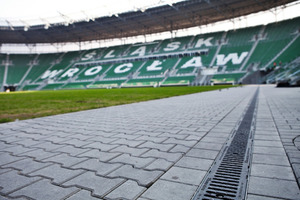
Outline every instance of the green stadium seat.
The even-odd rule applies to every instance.
[[[24,86],[22,90],[25,91],[34,90],[38,88],[39,86],[39,84],[32,84]]]
[[[216,74],[212,77],[211,82],[215,84],[219,84],[228,83],[235,84],[239,82],[239,80],[247,73],[229,73],[227,74]]]
[[[65,84],[61,83],[52,83],[50,84],[49,84],[42,88],[42,90],[54,90],[58,89]]]
[[[19,84],[23,77],[26,73],[30,66],[29,64],[33,61],[36,56],[36,55],[31,54],[27,55],[14,55],[14,54],[9,56],[9,60],[12,61],[12,65],[8,67],[8,69],[6,83],[9,85]]]
[[[86,86],[92,83],[90,82],[71,82],[67,84],[62,87],[62,89],[85,89],[88,87]]]
[[[47,69],[51,67],[52,63],[62,54],[41,54],[40,56],[39,54],[36,65],[33,66],[29,73],[26,77],[24,81],[28,81],[32,83],[36,81]]]
[[[132,79],[127,82],[128,83],[122,84],[122,87],[144,87],[155,86],[159,85],[159,81],[160,82],[164,79],[162,78],[147,78],[143,79]]]
[[[164,82],[163,81],[161,85],[165,86],[170,85],[188,85],[192,83],[194,81],[195,77],[196,76],[179,76],[175,77],[168,77]]]
[[[97,81],[93,83],[92,84],[87,86],[89,88],[109,88],[118,87],[127,80],[100,80],[102,81]]]

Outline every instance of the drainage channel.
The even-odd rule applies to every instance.
[[[233,132],[231,142],[229,142],[225,145],[221,154],[220,153],[209,173],[196,192],[192,200],[232,200],[245,199],[248,177],[251,159],[250,160],[250,155],[252,150],[253,130],[254,126],[253,125],[256,105],[258,93],[258,88],[250,102],[249,106],[245,113],[241,122]]]

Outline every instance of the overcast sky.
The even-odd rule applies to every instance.
[[[155,5],[159,3],[168,3],[181,1],[183,0],[82,0],[19,0],[0,0],[0,18],[18,19],[21,18],[32,18],[30,19],[41,17],[41,18],[48,17],[53,17],[59,15],[59,12],[64,14],[68,14],[77,13],[82,11],[86,11],[101,15],[102,12],[108,12],[112,10],[120,11],[133,10],[134,7],[139,7]]]

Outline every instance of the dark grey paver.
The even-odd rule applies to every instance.
[[[89,158],[83,158],[85,157],[79,158],[81,157],[75,157],[67,154],[61,153],[55,153],[55,155],[51,157],[43,159],[42,161],[45,162],[50,162],[54,163],[61,164],[65,167],[69,167],[82,162],[88,159]]]
[[[27,185],[29,185],[40,179],[41,178],[35,177],[28,177],[21,175],[20,176],[16,170],[14,170],[0,175],[0,193],[5,194],[11,193],[12,192]]]
[[[6,153],[0,153],[0,166],[14,162],[20,160],[24,159],[26,157],[21,157],[13,156],[8,153],[4,152]]]
[[[149,185],[158,179],[160,175],[164,172],[160,171],[148,171],[146,170],[133,168],[133,167],[128,165],[124,165],[106,176],[111,177],[119,177],[136,181],[140,184],[139,185],[147,187]]]
[[[134,181],[128,180],[110,193],[106,196],[106,198],[113,199],[135,199],[141,195],[146,189],[145,187],[140,186]]]
[[[253,177],[250,177],[248,194],[252,194],[266,196],[275,198],[294,199],[300,199],[300,193],[299,188],[296,182],[295,181],[291,181],[275,179],[257,177],[251,176]]]
[[[59,165],[55,164],[51,165],[36,171],[28,174],[30,176],[42,176],[51,179],[53,183],[58,184],[60,184],[74,177],[75,177],[84,172],[83,170],[76,170],[64,168]]]
[[[83,174],[72,179],[68,181],[63,184],[65,186],[76,186],[92,191],[93,194],[97,196],[102,197],[104,196],[113,190],[125,181],[124,179],[118,178],[113,178],[115,179],[110,178],[106,178],[94,175],[96,174],[92,172],[87,172]]]
[[[131,156],[127,154],[123,154],[109,161],[111,163],[117,163],[133,165],[136,168],[143,168],[151,163],[156,159],[154,158],[143,158],[139,157]]]
[[[81,154],[77,155],[77,157],[83,157],[99,159],[100,161],[104,161],[104,162],[112,159],[120,155],[120,153],[116,153],[106,152],[101,151],[97,149],[92,149],[88,151]]]
[[[24,196],[34,199],[41,199],[45,200],[62,199],[66,197],[67,197],[78,190],[77,188],[73,187],[65,188],[51,184],[49,180],[40,180],[42,181],[35,182],[35,183],[16,191],[9,195],[13,197]]]
[[[193,195],[197,188],[198,187],[194,186],[178,183],[163,180],[159,180],[153,184],[153,185],[141,196],[147,199],[158,200],[168,200],[172,199],[173,200],[177,200],[190,199]]]
[[[101,198],[99,198],[91,196],[91,191],[85,190],[81,190],[79,191],[68,198],[66,199],[69,200],[101,200]]]
[[[204,171],[192,169],[177,167],[173,167],[167,171],[161,178],[161,179],[177,182],[198,186],[204,177],[206,173],[206,171]]]
[[[34,160],[30,158],[26,158],[6,165],[1,166],[4,168],[13,168],[18,170],[22,172],[22,174],[27,174],[33,172],[37,170],[48,166],[52,164],[48,163],[44,163],[35,161]]]
[[[178,161],[175,165],[181,167],[187,168],[196,169],[207,171],[211,166],[213,162],[213,160],[209,159],[198,158],[190,157],[184,156],[186,157],[184,157]]]
[[[122,166],[122,164],[116,163],[108,163],[102,162],[96,159],[89,159],[85,161],[78,164],[72,166],[73,169],[83,169],[96,172],[99,175],[105,175],[113,171],[121,166]]]

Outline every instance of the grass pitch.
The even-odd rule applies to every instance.
[[[99,108],[111,106],[131,103],[156,99],[201,92],[228,88],[234,86],[227,85],[225,86],[212,86],[190,87],[171,87],[149,88],[133,88],[111,89],[98,89],[76,90],[41,91],[16,92],[6,93],[0,93],[0,123],[15,121],[17,118],[21,120],[52,115],[78,111],[83,110]]]

